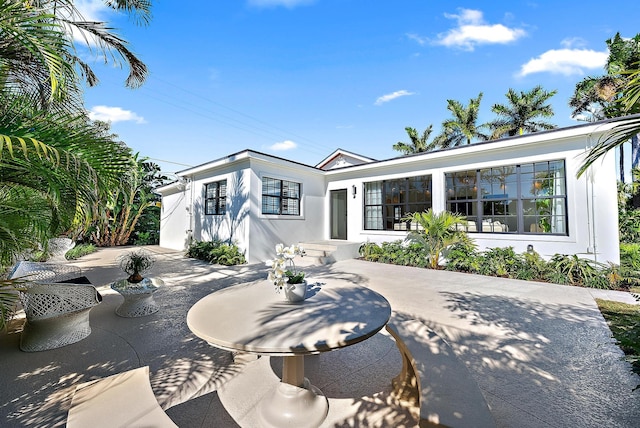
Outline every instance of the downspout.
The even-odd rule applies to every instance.
[[[186,202],[186,209],[188,213],[188,228],[186,231],[186,238],[187,248],[191,245],[193,240],[194,218],[194,193],[193,178],[190,176],[185,176],[186,183],[185,186],[185,198],[188,188],[188,198]]]
[[[589,234],[587,253],[592,253],[595,262],[598,262],[597,249],[596,228],[595,215],[596,217],[595,206],[595,195],[593,182],[594,178],[593,175],[594,173],[593,166],[590,166],[586,172],[585,187],[586,192],[587,208],[588,236]],[[592,134],[587,134],[587,144],[586,148],[587,152],[591,150],[593,146],[591,141],[592,137]]]

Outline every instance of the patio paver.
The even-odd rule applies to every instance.
[[[349,259],[327,266],[305,266],[308,276],[328,281],[335,276],[365,285],[386,296],[395,311],[420,320],[446,340],[478,384],[499,427],[590,426],[635,427],[640,419],[640,407],[637,403],[640,391],[632,392],[640,378],[631,372],[598,310],[591,290],[580,288],[378,264]],[[181,253],[150,247],[159,257],[150,275],[162,278],[166,285],[154,295],[161,308],[157,313],[141,318],[120,318],[113,313],[123,299],[107,285],[123,276],[114,259],[124,248],[104,248],[76,263],[104,296],[103,303],[91,310],[92,335],[76,344],[45,352],[25,353],[18,350],[19,333],[0,334],[0,360],[4,364],[0,376],[0,420],[5,427],[63,426],[76,384],[143,366],[150,365],[151,383],[159,403],[180,427],[216,426],[221,428],[238,426],[223,407],[216,391],[231,377],[238,379],[250,372],[279,367],[275,358],[234,362],[231,354],[211,347],[191,334],[186,325],[186,312],[197,300],[216,290],[235,284],[265,280],[265,268],[261,265],[230,267],[214,266],[183,258]],[[330,399],[330,415],[323,426],[362,426],[365,420],[372,426],[413,426],[416,420],[407,410],[388,400],[391,378],[399,373],[402,360],[391,338],[381,333],[360,344],[321,356],[307,366],[321,365],[316,383]]]

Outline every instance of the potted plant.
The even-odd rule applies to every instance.
[[[140,283],[143,279],[142,273],[143,274],[151,268],[155,264],[155,259],[153,255],[142,249],[129,252],[120,255],[117,260],[119,266],[125,273],[129,274],[127,281],[131,283]]]
[[[269,268],[268,273],[268,280],[276,286],[276,292],[284,291],[285,297],[288,301],[302,301],[306,296],[307,284],[305,278],[305,272],[297,270],[294,261],[295,256],[304,256],[306,251],[299,245],[293,245],[286,247],[281,243],[275,246],[276,252],[276,258],[265,262]]]

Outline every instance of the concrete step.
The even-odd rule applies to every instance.
[[[337,261],[358,258],[359,256],[358,250],[361,243],[339,240],[326,240],[324,241],[316,241],[302,242],[301,245],[304,249],[308,260],[312,260],[324,265],[333,263]]]

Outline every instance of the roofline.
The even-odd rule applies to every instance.
[[[487,141],[476,142],[466,145],[451,147],[443,149],[400,156],[383,160],[372,161],[371,163],[339,167],[323,171],[328,175],[336,174],[350,170],[365,169],[374,167],[382,164],[414,160],[425,157],[438,156],[447,152],[476,150],[487,145],[497,145],[511,141],[532,139],[539,142],[544,140],[545,135],[557,133],[569,133],[573,136],[582,134],[578,132],[571,132],[583,128],[594,127],[592,131],[583,135],[589,135],[595,132],[605,132],[612,129],[615,122],[621,122],[632,119],[640,119],[640,114],[633,115],[580,124],[549,130],[491,140]],[[563,137],[559,136],[555,138],[548,139],[549,142]],[[607,127],[604,129],[598,129],[602,127]]]
[[[274,160],[296,165],[301,167],[308,168],[318,171],[323,171],[316,167],[281,157],[268,154],[250,149],[244,149],[244,150],[198,165],[176,172],[175,175],[186,176],[193,175],[205,170],[216,167],[221,164],[227,164],[250,158],[268,158]]]
[[[324,174],[331,175],[349,170],[354,170],[374,167],[381,164],[402,161],[408,161],[419,157],[438,156],[443,153],[464,150],[473,150],[479,147],[517,140],[524,140],[528,139],[543,140],[545,135],[563,132],[575,135],[572,131],[590,127],[594,128],[590,133],[610,130],[616,123],[640,118],[640,113],[628,116],[605,119],[600,121],[583,123],[570,126],[532,133],[473,143],[468,145],[453,147],[431,151],[399,156],[382,160],[378,160],[357,154],[341,149],[337,149],[323,161],[314,166],[257,151],[252,149],[247,149],[192,167],[176,172],[177,176],[191,176],[223,164],[230,164],[241,160],[253,158],[263,158],[286,163],[313,170]],[[340,152],[370,161],[363,164],[338,167],[328,170],[321,169],[318,165],[322,165],[335,157]],[[171,187],[178,182],[173,182],[157,188],[162,189]],[[604,126],[608,129],[597,129]]]
[[[329,156],[325,157],[322,161],[316,164],[316,168],[322,169],[322,167],[330,162],[341,154],[350,156],[366,162],[373,162],[377,159],[372,158],[352,152],[344,149],[338,148],[332,152]]]

